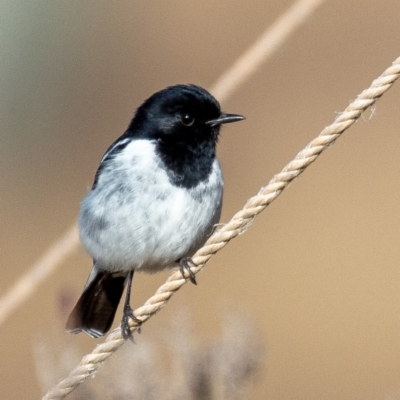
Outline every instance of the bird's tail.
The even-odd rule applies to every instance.
[[[126,272],[110,273],[98,270],[94,267],[82,294],[67,320],[66,328],[69,332],[74,333],[84,332],[93,338],[97,338],[104,335],[110,328],[113,322],[117,308],[121,298],[124,288],[127,274]]]

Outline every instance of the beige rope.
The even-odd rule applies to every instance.
[[[0,300],[0,325],[11,315],[13,311],[31,295],[37,287],[39,283],[46,279],[66,257],[78,248],[79,240],[77,228],[74,224],[68,231],[53,244],[46,252],[12,287]]]
[[[229,222],[211,236],[204,246],[193,255],[193,260],[197,266],[191,269],[196,274],[202,269],[211,256],[220,250],[232,239],[247,229],[255,217],[280,195],[292,180],[298,176],[329,146],[334,143],[339,136],[356,121],[365,110],[373,104],[384,93],[388,90],[400,75],[400,56],[380,77],[373,81],[370,87],[362,92],[345,110],[310,143],[279,173],[273,178],[267,186],[261,189],[257,195],[249,199],[241,211],[235,214]],[[73,390],[88,377],[97,371],[101,364],[117,350],[124,342],[121,335],[121,331],[118,327],[110,333],[102,344],[97,345],[92,353],[83,357],[79,365],[71,372],[69,376],[60,382],[43,397],[44,400],[57,399],[62,399]],[[143,306],[135,310],[135,316],[144,322],[166,305],[170,297],[182,286],[186,283],[179,272],[174,272],[167,280]],[[133,332],[137,327],[137,323],[131,320],[130,325]]]
[[[285,11],[261,36],[218,80],[210,90],[220,102],[225,100],[247,79],[264,63],[303,22],[314,12],[315,8],[327,0],[298,0]],[[0,298],[0,325],[29,297],[38,286],[50,276],[67,256],[77,249],[79,241],[76,224],[69,228],[64,236],[48,249],[38,261]]]
[[[307,19],[325,0],[298,0],[291,5],[280,17],[276,19],[272,25],[268,27],[255,43],[240,57],[237,60],[217,81],[210,91],[220,102],[224,102],[231,94],[235,90],[250,76],[256,71],[265,60],[269,58],[300,25],[304,23]]]

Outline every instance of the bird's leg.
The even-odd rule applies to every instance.
[[[121,322],[121,332],[122,336],[125,340],[129,339],[134,342],[133,336],[131,330],[129,326],[129,319],[133,320],[139,324],[137,330],[140,334],[140,324],[143,322],[137,318],[136,318],[130,305],[131,288],[133,277],[134,272],[132,269],[129,273],[127,277],[127,289],[126,296],[124,304],[122,321]]]
[[[184,257],[179,260],[179,269],[181,273],[183,278],[186,279],[185,273],[185,269],[187,271],[189,275],[189,279],[193,284],[197,285],[197,284],[194,272],[191,270],[190,265],[191,263],[193,266],[197,266],[196,265],[190,257]]]

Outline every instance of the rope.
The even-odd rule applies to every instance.
[[[254,44],[241,56],[235,62],[217,81],[211,90],[214,96],[222,103],[250,76],[255,73],[262,63],[278,50],[284,42],[301,24],[305,23],[306,19],[326,0],[298,0],[291,5],[286,11],[269,26]]]
[[[196,275],[214,254],[222,249],[229,241],[247,230],[254,218],[282,193],[289,183],[303,172],[324,150],[335,142],[343,132],[353,124],[367,108],[373,105],[393,84],[400,77],[400,56],[380,77],[373,81],[370,87],[362,92],[341,114],[337,116],[333,123],[322,130],[320,134],[303,149],[297,155],[281,172],[274,176],[267,186],[261,188],[257,195],[249,199],[241,211],[235,214],[229,222],[211,236],[204,246],[196,252],[192,259],[196,266],[191,268]],[[118,327],[106,337],[105,342],[96,346],[93,352],[83,357],[78,366],[72,370],[69,376],[61,381],[44,396],[42,400],[61,399],[65,397],[87,378],[95,373],[103,362],[113,354],[125,342],[121,335],[121,331]],[[143,306],[135,310],[134,315],[143,323],[153,316],[159,310],[165,306],[172,295],[186,283],[186,279],[182,279],[182,274],[178,271],[171,274],[167,280]],[[130,324],[133,333],[138,327],[138,323],[132,320]]]
[[[41,282],[48,278],[67,256],[71,254],[78,248],[79,242],[78,230],[75,224],[67,230],[64,235],[57,240],[43,255],[12,287],[0,300],[0,325],[32,294]]]

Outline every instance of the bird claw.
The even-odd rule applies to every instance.
[[[124,340],[130,339],[129,340],[133,341],[131,342],[135,344],[133,336],[132,331],[129,325],[129,321],[130,319],[134,321],[139,325],[135,328],[140,335],[141,331],[140,325],[142,324],[142,321],[135,317],[135,316],[132,309],[129,305],[124,307],[122,320],[121,323],[121,333]]]
[[[194,272],[191,270],[190,265],[191,263],[193,266],[197,266],[196,265],[190,257],[184,257],[186,258],[181,258],[179,261],[179,269],[181,273],[183,278],[186,279],[185,273],[185,269],[189,275],[189,280],[190,280],[192,284],[197,285],[197,283]]]

